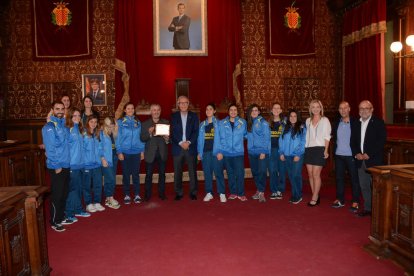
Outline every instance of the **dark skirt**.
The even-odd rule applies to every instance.
[[[326,160],[324,157],[324,153],[325,147],[307,147],[309,148],[305,148],[304,160],[304,164],[314,165],[319,166],[325,166],[326,162]]]

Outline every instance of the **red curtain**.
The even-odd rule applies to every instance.
[[[126,62],[126,69],[130,76],[130,95],[132,103],[138,103],[143,99],[148,102],[161,104],[163,111],[163,116],[168,118],[172,108],[175,107],[175,78],[191,78],[190,85],[190,101],[195,105],[200,107],[204,118],[204,108],[207,103],[213,101],[218,104],[225,98],[233,98],[233,73],[236,64],[240,62],[241,52],[241,4],[239,0],[207,0],[208,56],[154,56],[153,41],[153,0],[132,1],[124,0],[117,0],[116,5],[116,57]],[[116,83],[116,105],[121,100],[123,90],[120,76],[117,72]]]
[[[384,32],[386,32],[386,4],[385,0],[367,0],[367,1],[346,13],[344,19],[343,31],[344,63],[344,99],[350,103],[353,115],[358,115],[358,104],[363,100],[370,100],[374,107],[374,113],[378,116],[384,118],[384,112],[385,67],[384,58]]]

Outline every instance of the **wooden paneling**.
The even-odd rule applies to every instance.
[[[403,267],[409,275],[413,275],[414,271],[414,170],[414,164],[409,165],[399,165],[374,167],[369,169],[373,176],[372,209],[371,227],[369,239],[370,243],[364,248],[378,257],[392,259]]]
[[[414,140],[392,139],[388,139],[384,148],[384,156],[385,164],[389,165],[400,164],[414,164]]]
[[[24,187],[0,187],[0,271],[0,275],[49,275],[51,270],[49,266],[46,232],[44,214],[44,199],[49,188],[40,186],[28,186]]]
[[[37,145],[23,144],[19,144],[7,147],[0,147],[0,187],[37,185],[40,186],[45,185],[45,156],[44,151],[40,149]],[[0,143],[1,146],[4,143]]]

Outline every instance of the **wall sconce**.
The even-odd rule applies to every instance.
[[[401,55],[400,51],[402,50],[403,46],[402,43],[399,41],[398,41],[391,43],[390,48],[391,50],[394,54],[394,58],[407,58],[414,57],[414,35],[408,35],[405,41],[408,47],[409,45],[410,51],[405,51],[408,53],[404,55]],[[398,55],[397,55],[399,52],[400,54]]]

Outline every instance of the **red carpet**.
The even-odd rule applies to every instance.
[[[288,204],[289,191],[283,200],[269,200],[264,204],[251,200],[246,202],[232,201],[223,204],[216,198],[210,203],[201,202],[205,192],[200,184],[199,201],[192,201],[186,196],[179,202],[174,202],[172,184],[168,184],[168,200],[164,202],[158,199],[156,192],[154,197],[150,203],[124,205],[118,210],[107,209],[103,212],[93,214],[90,218],[80,218],[78,223],[67,226],[65,232],[57,233],[48,228],[49,257],[53,275],[305,275],[403,275],[403,270],[386,260],[378,260],[364,251],[362,247],[368,240],[370,219],[356,217],[348,211],[349,205],[341,209],[334,209],[329,206],[334,199],[334,186],[322,187],[321,206],[313,208],[306,207],[306,203],[310,198],[308,187],[305,183],[304,201],[297,205]],[[251,196],[254,190],[250,180],[246,195]]]

